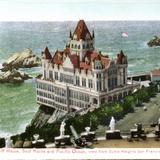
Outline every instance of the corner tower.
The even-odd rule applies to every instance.
[[[80,20],[77,25],[74,32],[73,31],[73,35],[71,31],[70,32],[70,36],[69,45],[71,53],[72,54],[74,54],[79,55],[80,59],[81,62],[84,57],[87,51],[93,51],[94,49],[94,30],[91,35],[90,31],[89,31],[87,26],[84,21],[85,20]]]

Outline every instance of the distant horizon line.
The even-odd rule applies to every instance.
[[[115,21],[119,22],[124,21],[160,21],[160,19],[158,20],[146,20],[148,19],[144,20],[146,19],[142,20],[91,20],[79,19],[77,20],[0,20],[0,22],[76,22],[80,20],[84,20],[86,22],[100,22],[111,21]]]

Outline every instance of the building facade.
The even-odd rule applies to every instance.
[[[52,55],[47,47],[45,49],[42,53],[42,68],[43,74],[42,78],[36,80],[37,84],[37,102],[42,105],[44,105],[55,108],[61,110],[65,112],[73,112],[82,109],[87,109],[91,107],[99,107],[103,104],[121,100],[133,90],[138,85],[134,86],[133,84],[127,84],[127,67],[128,65],[127,58],[121,50],[117,55],[117,58],[114,60],[103,54],[95,49],[95,41],[94,30],[91,35],[91,33],[88,29],[84,21],[80,20],[77,25],[73,34],[70,30],[69,40],[66,47],[63,51],[57,51]]]

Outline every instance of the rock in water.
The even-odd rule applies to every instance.
[[[29,79],[30,77],[26,74],[22,72],[18,71],[15,69],[11,70],[10,70],[1,74],[0,77],[0,83],[20,83],[24,81],[25,80]]]
[[[160,46],[160,38],[156,36],[154,36],[154,38],[150,40],[147,44],[149,44],[147,45],[151,47],[154,46]]]
[[[14,67],[15,69],[22,68],[29,68],[39,66],[41,63],[41,59],[34,54],[33,53],[31,49],[27,49],[19,53],[16,53],[12,56],[4,63],[2,64],[3,68],[1,70],[5,72],[5,71],[12,70]]]

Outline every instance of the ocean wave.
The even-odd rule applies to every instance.
[[[24,122],[26,123],[21,124],[19,128],[18,129],[16,134],[21,133],[25,131],[27,125],[29,125],[29,122]]]
[[[148,43],[147,45],[148,41],[146,41],[142,43],[140,47],[140,49],[142,49],[149,48]]]
[[[129,69],[131,67],[135,67],[137,65],[135,64],[128,64]]]
[[[2,64],[0,62],[0,70],[2,68]]]

